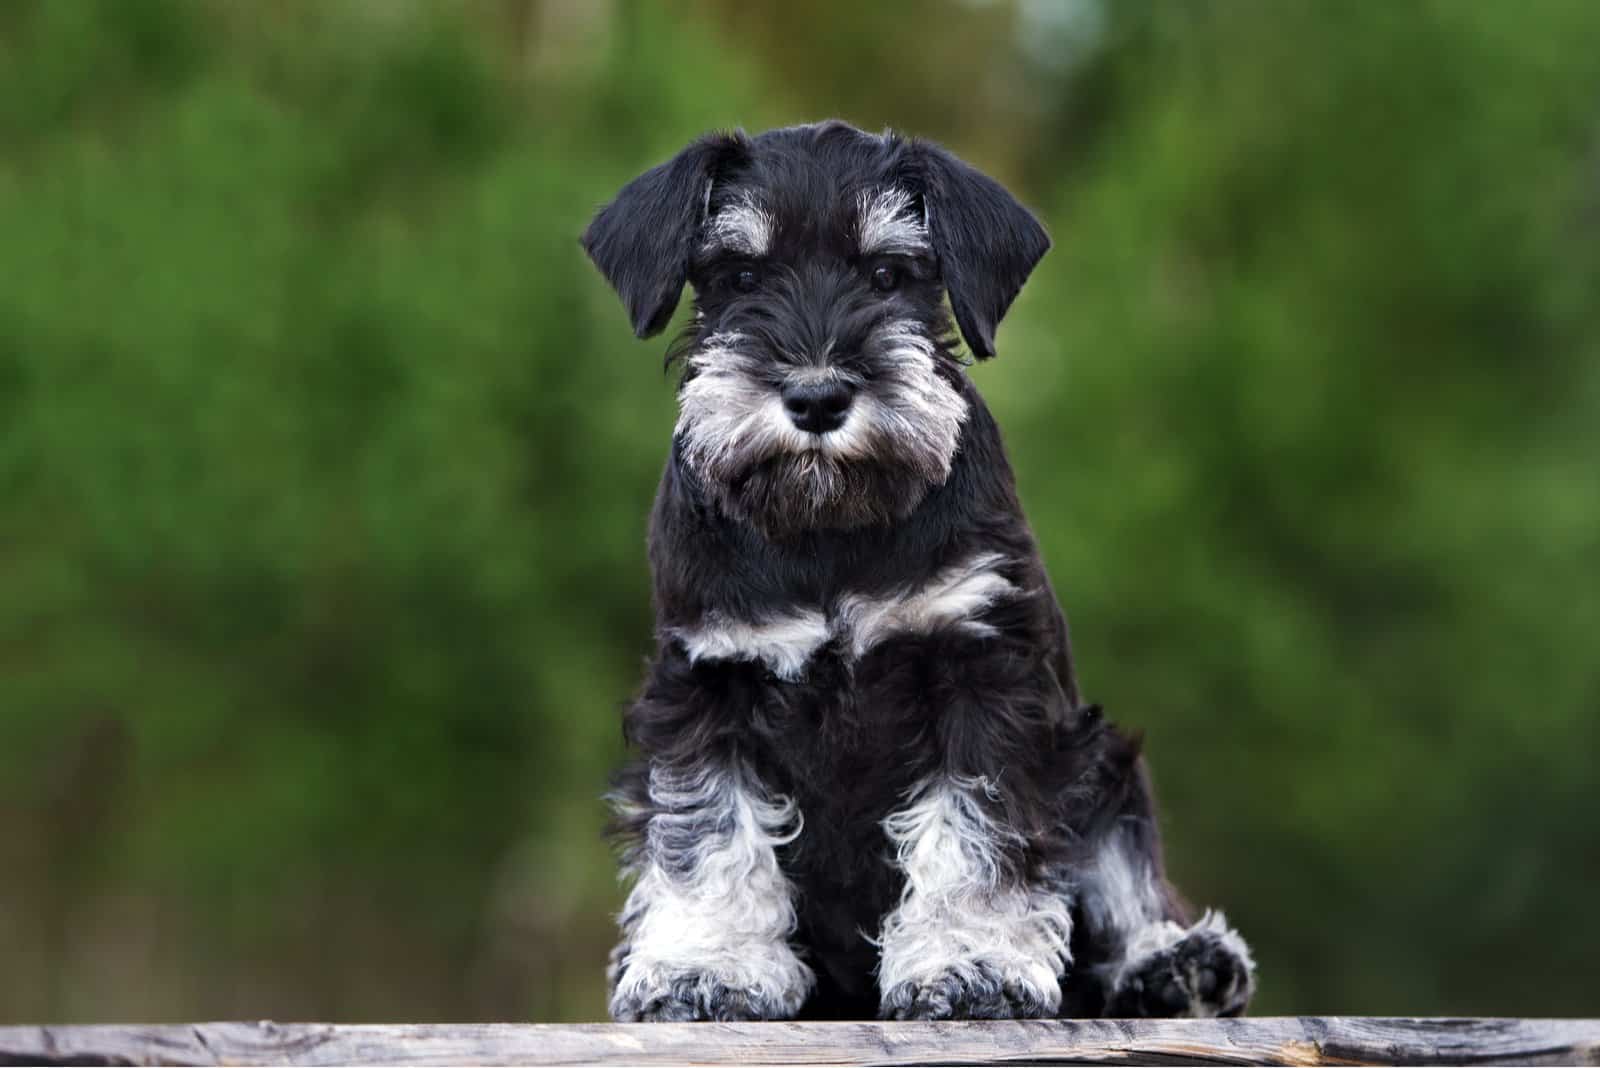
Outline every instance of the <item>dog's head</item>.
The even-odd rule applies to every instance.
[[[980,359],[994,355],[994,330],[1050,241],[1039,223],[998,184],[935,145],[831,123],[772,131],[753,138],[740,134],[707,136],[626,186],[595,218],[582,238],[587,252],[621,297],[641,338],[658,333],[671,317],[687,280],[695,290],[695,314],[675,352],[684,362],[676,436],[682,458],[722,508],[775,536],[819,528],[849,528],[902,518],[948,476],[969,410],[944,296],[969,348]]]

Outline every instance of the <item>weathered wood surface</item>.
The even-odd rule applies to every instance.
[[[653,1064],[1226,1064],[1600,1064],[1600,1020],[1264,1017],[1232,1020],[1046,1021],[932,1023],[825,1023],[590,1025],[349,1025],[254,1023],[0,1027],[0,1064],[484,1065]]]

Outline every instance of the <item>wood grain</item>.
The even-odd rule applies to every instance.
[[[1119,1020],[902,1023],[894,1022],[584,1025],[491,1024],[359,1025],[252,1023],[0,1027],[0,1064],[483,1065],[656,1064],[1194,1064],[1600,1064],[1600,1020],[1560,1020],[1324,1017],[1264,1017],[1227,1020]]]

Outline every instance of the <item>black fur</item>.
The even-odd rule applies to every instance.
[[[637,337],[644,338],[660,333],[676,308],[687,276],[689,247],[703,217],[704,199],[713,176],[722,165],[739,157],[745,146],[743,138],[713,134],[694,143],[670,161],[648,171],[627,185],[588,227],[582,239],[583,247],[626,304]]]
[[[1182,1014],[1193,1003],[1215,1004],[1219,1016],[1236,1016],[1243,1012],[1248,996],[1250,978],[1248,970],[1234,953],[1216,937],[1204,932],[1193,932],[1177,944],[1154,955],[1126,978],[1114,993],[1105,1009],[1106,1015],[1120,1017],[1156,1017]]]
[[[641,337],[661,329],[686,278],[695,286],[697,316],[673,350],[688,359],[683,390],[697,375],[695,357],[717,334],[737,333],[757,360],[751,388],[775,390],[796,368],[826,366],[874,397],[885,358],[874,331],[890,320],[914,320],[932,341],[934,373],[967,405],[947,471],[899,448],[892,436],[863,456],[837,463],[839,479],[817,483],[811,453],[691,463],[681,425],[660,483],[649,531],[659,646],[642,690],[625,715],[625,737],[638,755],[615,782],[616,832],[631,864],[651,861],[672,872],[694,863],[693,836],[718,831],[664,810],[651,796],[650,768],[743,767],[773,795],[794,799],[805,831],[778,851],[782,869],[797,889],[797,946],[818,977],[804,1014],[825,1017],[1037,1016],[1051,1007],[989,970],[882,993],[873,936],[904,888],[881,821],[929,778],[988,779],[1005,787],[982,801],[994,823],[1015,833],[996,845],[1007,883],[1051,886],[1071,898],[1074,877],[1116,833],[1147,860],[1160,888],[1165,918],[1187,923],[1184,907],[1161,879],[1157,826],[1135,739],[1120,733],[1080,698],[1063,617],[1020,507],[997,427],[955,355],[944,299],[947,290],[967,346],[981,358],[994,355],[994,330],[1049,241],[1039,223],[996,183],[934,145],[830,123],[763,134],[709,137],[629,185],[589,228],[583,244],[622,297]],[[757,620],[800,607],[831,613],[847,594],[891,596],[979,553],[998,553],[1017,595],[982,610],[987,637],[955,625],[897,635],[856,657],[837,638],[816,649],[798,678],[781,678],[759,659],[693,659],[680,635],[710,617]],[[1117,1009],[1144,1013],[1182,1011],[1169,997],[1109,990],[1105,967],[1122,948],[1117,933],[1093,931],[1076,916],[1073,971],[1065,978],[1061,1011],[1098,1014],[1118,995]],[[862,257],[853,239],[860,190],[905,189],[931,240],[925,254]],[[617,1012],[631,1019],[739,1018],[772,1013],[756,997],[689,982]],[[705,242],[707,219],[756,193],[774,224],[770,249],[757,258]],[[896,272],[893,292],[874,291],[871,272],[888,262]],[[613,981],[629,959],[625,943],[614,960]],[[760,274],[755,290],[741,289],[746,269]],[[833,497],[801,500],[819,484]]]
[[[944,151],[928,151],[922,158],[924,193],[932,237],[954,313],[968,346],[980,360],[994,356],[994,332],[1031,272],[1050,247],[1049,237],[1034,217],[1020,206],[997,182]]]

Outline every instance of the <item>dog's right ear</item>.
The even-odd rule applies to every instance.
[[[612,202],[599,211],[581,238],[584,249],[624,302],[637,337],[646,338],[660,332],[672,316],[686,281],[693,240],[705,217],[711,186],[719,171],[743,153],[747,144],[742,134],[712,134],[695,141],[676,157],[642,174],[622,189]]]

